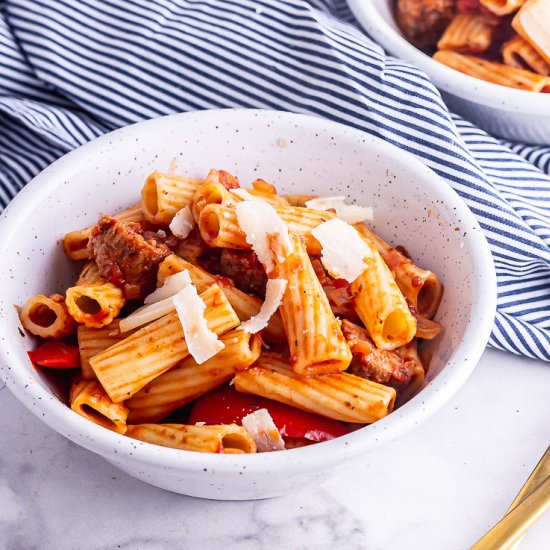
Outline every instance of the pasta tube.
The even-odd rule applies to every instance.
[[[128,409],[122,404],[116,404],[111,401],[97,380],[82,380],[71,386],[70,399],[70,405],[72,410],[91,421],[101,426],[122,434],[126,433],[126,422],[128,414]]]
[[[73,260],[83,260],[91,258],[91,251],[88,246],[92,231],[94,226],[90,226],[81,230],[74,231],[66,234],[63,241],[63,247],[66,255]],[[135,222],[140,223],[145,220],[143,212],[140,205],[136,205],[127,209],[112,215],[115,220],[126,222]]]
[[[232,202],[230,193],[225,186],[218,182],[206,179],[201,185],[199,185],[193,196],[192,204],[191,208],[194,219],[198,222],[200,214],[205,207],[210,204],[231,204]]]
[[[23,326],[30,333],[45,339],[50,338],[64,338],[74,333],[76,326],[75,322],[69,313],[63,296],[58,294],[54,294],[49,297],[42,295],[36,296],[29,298],[22,308],[19,314],[20,319]]]
[[[167,416],[171,412],[196,398],[228,381],[236,371],[244,369],[251,365],[258,359],[261,349],[260,338],[241,330],[234,330],[223,335],[220,339],[225,344],[225,348],[212,358],[200,365],[196,363],[192,357],[188,357],[172,369],[155,379],[131,398],[124,403],[130,410],[129,418],[131,423],[152,422],[157,422]]]
[[[262,396],[314,413],[342,421],[358,423],[372,423],[384,417],[393,409],[396,393],[393,388],[364,379],[348,373],[340,373],[312,376],[301,376],[291,370],[287,361],[277,354],[265,353],[250,369],[236,373],[234,380],[235,388],[239,391]]]
[[[182,327],[177,313],[173,312],[136,331],[135,333],[91,358],[90,363],[96,375],[112,400],[117,403],[128,399],[155,378],[170,369],[189,354]],[[240,321],[224,294],[218,285],[213,285],[200,295],[206,306],[204,313],[209,329],[217,334],[222,334],[236,327]]]
[[[491,44],[492,36],[494,27],[488,17],[480,14],[456,14],[440,39],[437,46],[441,50],[455,50],[476,53],[485,52]]]
[[[129,333],[121,334],[119,328],[119,320],[115,319],[111,324],[101,328],[91,328],[84,325],[79,325],[77,329],[77,336],[80,355],[82,374],[82,378],[86,380],[96,379],[95,374],[90,364],[90,359],[102,351],[129,336]]]
[[[141,205],[146,219],[152,223],[168,225],[172,220],[175,214],[184,207],[191,204],[194,193],[202,182],[202,180],[167,174],[157,172],[153,172],[148,177],[141,191]]]
[[[202,238],[212,247],[243,249],[251,249],[246,240],[246,236],[239,226],[234,208],[230,205],[210,204],[204,208],[199,217],[198,225]],[[278,206],[274,209],[288,227],[289,232],[303,235],[309,254],[320,254],[320,246],[316,239],[311,235],[311,230],[319,225],[335,216],[332,212],[315,210],[306,208],[287,206]]]
[[[200,293],[213,284],[219,284],[231,305],[241,321],[246,321],[259,312],[262,303],[260,299],[254,296],[248,294],[236,288],[230,280],[222,277],[215,277],[200,267],[193,264],[175,255],[169,256],[160,264],[158,274],[158,286],[162,285],[166,277],[187,269],[193,283],[197,288]],[[279,313],[275,313],[272,317],[265,332],[268,339],[275,342],[280,342],[285,341],[285,335],[281,317]]]
[[[377,348],[387,350],[392,350],[406,344],[416,335],[416,320],[410,311],[405,299],[386,264],[371,241],[365,238],[365,242],[371,250],[371,254],[363,259],[367,267],[363,272],[351,285],[350,290],[355,297],[353,301],[354,307],[359,317],[367,329]]]
[[[273,253],[274,270],[269,274],[270,278],[286,279],[288,283],[280,308],[292,360],[292,367],[296,373],[305,375],[340,372],[347,369],[352,359],[352,354],[342,333],[339,322],[333,314],[327,297],[316,275],[306,250],[303,237],[290,232],[291,251],[286,255]]]
[[[262,180],[256,180],[252,185],[253,189],[244,189],[239,186],[237,178],[224,171],[215,170],[211,170],[203,183],[199,187],[193,196],[192,212],[197,222],[204,207],[210,204],[216,204],[231,205],[244,200],[256,200],[260,199],[274,206],[288,206],[288,202],[282,197],[276,194],[276,190],[273,186]]]
[[[104,281],[100,276],[96,264],[89,262],[83,269],[75,286],[69,288],[66,293],[66,304],[69,312],[75,321],[91,328],[99,328],[110,324],[119,313],[125,302],[122,290],[113,284]]]
[[[505,43],[502,48],[502,54],[504,63],[510,66],[518,68],[528,68],[538,74],[546,76],[550,76],[550,62],[548,62],[525,40],[520,36],[516,36]]]
[[[139,425],[129,425],[126,434],[128,436],[149,443],[177,449],[200,452],[236,454],[256,452],[256,445],[251,435],[243,428],[235,424],[223,425],[205,425],[201,426],[176,424],[141,424]]]
[[[452,68],[461,72],[480,79],[504,86],[516,88],[536,92],[550,92],[550,78],[526,70],[508,66],[503,64],[488,61],[477,57],[465,55],[448,50],[443,50],[435,53],[433,57],[436,60]]]
[[[356,229],[364,236],[374,243],[377,249],[394,276],[399,288],[409,303],[419,315],[429,318],[434,316],[439,306],[443,292],[443,287],[437,276],[432,272],[419,267],[409,258],[384,241],[364,224],[355,224]]]

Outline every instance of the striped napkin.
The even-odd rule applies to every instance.
[[[550,148],[508,143],[490,136],[447,110],[434,86],[422,72],[387,55],[359,29],[344,0],[0,0],[0,207],[4,207],[24,184],[58,157],[104,132],[144,119],[182,111],[229,107],[268,108],[320,115],[376,135],[419,157],[461,195],[481,224],[493,252],[499,284],[498,308],[490,346],[550,362]]]

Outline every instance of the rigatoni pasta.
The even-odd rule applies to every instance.
[[[488,18],[478,14],[457,14],[453,19],[438,42],[438,48],[441,50],[453,50],[465,52],[477,53],[486,51],[491,46],[492,35],[494,27]]]
[[[169,224],[177,212],[191,203],[192,198],[196,190],[201,183],[199,179],[178,176],[171,174],[153,172],[147,179],[141,193],[142,197],[141,206],[146,219],[155,224]]]
[[[416,333],[416,320],[412,314],[403,295],[393,277],[387,265],[382,259],[375,246],[370,240],[364,239],[370,250],[370,254],[363,259],[367,267],[351,286],[351,291],[354,295],[354,306],[357,313],[378,348],[392,350],[406,344],[412,340]]]
[[[128,410],[123,404],[117,403],[113,403],[109,398],[103,388],[97,380],[82,380],[73,384],[70,395],[70,405],[72,410],[91,421],[99,425],[122,434],[126,433],[126,421],[128,414]]]
[[[126,435],[135,439],[158,445],[177,449],[201,452],[234,454],[249,453],[256,453],[256,447],[255,443],[249,432],[240,426],[234,425],[203,426],[172,424],[141,424],[128,426]]]
[[[502,54],[504,63],[510,66],[518,68],[526,68],[538,74],[546,76],[550,76],[550,63],[545,60],[535,48],[520,36],[518,35],[506,42],[502,48]]]
[[[359,423],[370,423],[385,417],[393,408],[397,392],[392,388],[348,373],[325,374],[306,377],[293,372],[288,362],[276,354],[263,354],[251,368],[235,374],[235,386],[237,390],[270,398],[310,412],[315,412],[336,420]]]
[[[90,364],[90,359],[116,343],[128,337],[128,333],[121,333],[119,327],[119,320],[116,319],[110,324],[104,327],[98,328],[88,327],[82,324],[77,327],[77,338],[81,364],[82,374],[82,378],[86,380],[96,379],[95,374]]]
[[[362,235],[374,243],[378,251],[394,276],[399,288],[408,302],[417,313],[429,319],[433,317],[439,306],[443,292],[443,288],[437,276],[432,272],[416,265],[410,258],[387,243],[363,223],[359,223],[354,226]]]
[[[364,424],[375,422],[420,391],[426,372],[417,349],[420,341],[436,338],[443,327],[434,319],[444,288],[435,274],[417,266],[404,250],[394,248],[359,221],[372,218],[372,208],[345,204],[344,197],[281,196],[272,184],[257,178],[249,188],[241,188],[237,177],[224,170],[211,169],[203,180],[156,172],[147,177],[140,205],[111,217],[102,215],[93,227],[67,234],[63,245],[70,258],[87,259],[75,284],[62,294],[32,296],[19,312],[23,327],[45,341],[28,355],[38,369],[65,369],[70,391],[63,399],[78,414],[102,427],[148,443],[189,451],[228,454],[273,452],[339,437]]]
[[[29,298],[22,308],[19,314],[21,322],[24,328],[32,334],[45,339],[50,338],[58,339],[67,337],[74,333],[76,327],[76,323],[69,313],[63,295],[55,294],[48,297],[43,295],[40,295]]]
[[[300,374],[317,374],[339,372],[346,370],[351,362],[351,352],[345,341],[338,321],[332,311],[328,300],[316,275],[307,253],[303,236],[296,234],[290,234],[291,251],[286,258],[276,250],[274,256],[275,267],[271,276],[287,280],[287,286],[280,309],[287,338],[293,369]]]
[[[461,72],[480,79],[505,86],[536,92],[550,92],[550,78],[529,71],[482,59],[477,57],[461,54],[457,52],[449,51],[438,51],[433,57],[438,61]]]
[[[99,328],[110,324],[119,313],[125,302],[122,290],[112,283],[104,280],[100,275],[96,264],[92,262],[85,265],[75,285],[67,290],[65,302],[69,312],[75,321],[89,327]]]

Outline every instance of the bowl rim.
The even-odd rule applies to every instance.
[[[132,461],[171,470],[183,470],[198,473],[212,471],[229,473],[246,468],[248,473],[316,471],[357,456],[384,442],[395,438],[419,424],[451,398],[469,377],[483,353],[491,331],[496,307],[496,277],[489,246],[474,216],[455,191],[415,157],[380,139],[355,128],[315,116],[270,110],[252,109],[218,109],[175,114],[139,122],[103,135],[81,146],[57,160],[38,175],[16,196],[0,217],[0,253],[17,235],[19,215],[35,208],[62,177],[63,172],[70,173],[94,156],[113,136],[129,140],[143,128],[152,133],[168,119],[176,119],[185,127],[185,119],[194,118],[246,124],[249,116],[268,120],[276,116],[290,126],[298,124],[312,131],[330,129],[332,135],[354,135],[365,144],[392,158],[398,157],[408,170],[421,176],[425,185],[473,229],[463,238],[464,248],[474,259],[475,273],[484,275],[475,279],[475,296],[469,324],[453,358],[421,392],[421,401],[417,396],[382,420],[347,435],[325,442],[279,453],[266,453],[251,455],[221,455],[178,450],[138,441],[111,431],[95,424],[77,414],[47,391],[36,379],[27,375],[15,365],[10,367],[12,352],[21,344],[0,338],[0,378],[21,403],[47,425],[74,442],[110,460],[125,460],[130,455]],[[10,327],[4,315],[0,320],[0,331]]]
[[[426,73],[433,81],[436,87],[451,95],[489,107],[527,114],[537,114],[544,115],[550,112],[550,94],[540,93],[508,87],[482,80],[460,72],[433,59],[408,41],[403,35],[392,27],[378,9],[378,0],[347,0],[349,6],[355,17],[366,32],[379,42],[381,46],[392,54],[406,61],[415,65]]]

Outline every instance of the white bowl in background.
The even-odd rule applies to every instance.
[[[394,0],[348,0],[348,4],[359,22],[371,37],[383,47],[387,52],[416,66],[427,74],[440,91],[450,110],[457,113],[494,135],[527,143],[550,145],[550,94],[531,92],[498,85],[466,75],[434,60],[409,42],[403,35],[396,23],[393,12]]]
[[[0,376],[10,390],[39,419],[64,436],[99,455],[136,478],[171,491],[213,499],[254,499],[275,496],[325,479],[347,462],[408,431],[451,398],[470,375],[486,344],[492,325],[496,300],[496,281],[490,251],[475,219],[455,192],[419,161],[391,145],[355,129],[318,118],[273,111],[224,110],[180,114],[139,123],[106,135],[62,157],[37,176],[11,203],[0,220],[0,281]],[[54,397],[46,381],[34,369],[25,353],[34,346],[33,339],[22,334],[14,304],[22,304],[30,295],[62,291],[73,282],[77,269],[64,255],[59,241],[65,232],[93,223],[100,212],[111,212],[135,203],[147,174],[155,169],[165,170],[176,160],[178,173],[202,178],[212,166],[236,173],[244,185],[261,176],[284,192],[329,195],[343,194],[374,207],[374,227],[388,240],[405,245],[420,264],[440,274],[446,289],[438,316],[446,330],[434,343],[428,382],[419,395],[384,419],[341,438],[303,448],[255,455],[216,455],[170,449],[134,440],[101,427],[79,416]]]

